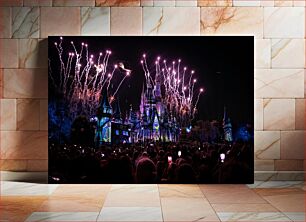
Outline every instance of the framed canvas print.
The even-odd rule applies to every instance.
[[[54,36],[48,38],[49,50],[49,100],[48,104],[49,124],[49,183],[180,183],[253,183],[254,175],[254,36],[167,36],[151,37],[129,36],[80,37],[72,36]]]

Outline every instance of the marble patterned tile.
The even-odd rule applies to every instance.
[[[301,222],[299,221],[303,222],[302,221],[304,222],[306,218],[305,217],[305,212],[281,212],[284,214],[290,219],[295,222]]]
[[[304,98],[306,98],[306,68],[304,71]]]
[[[42,100],[40,100],[40,104],[39,113],[40,111],[39,118],[39,129],[42,130],[48,130],[48,100],[46,99]]]
[[[255,171],[273,171],[274,169],[274,160],[261,160],[255,159],[254,162],[254,167]]]
[[[246,185],[249,187],[253,189],[256,188],[291,188],[297,188],[301,189],[304,185],[304,181],[255,181],[254,184],[252,184]]]
[[[3,97],[3,69],[0,69],[0,99],[4,98]]]
[[[227,203],[229,204],[212,204],[212,206],[217,213],[226,212],[267,212],[277,212],[278,210],[270,204],[266,203],[256,204],[233,204]]]
[[[18,182],[5,181],[1,181],[1,198],[5,196],[26,196],[24,197],[31,196],[33,199],[33,196],[46,196],[52,194],[54,191],[59,185],[55,184],[38,184],[34,183]],[[43,201],[46,200],[45,198]],[[42,203],[43,202],[39,203],[42,204]]]
[[[161,198],[161,202],[163,215],[163,220],[166,221],[193,221],[219,221],[218,217],[209,203],[205,198],[191,198],[171,197],[167,197],[165,198]]]
[[[23,0],[24,7],[25,6],[52,6],[52,0]]]
[[[141,0],[140,2],[140,6],[146,7],[147,6],[153,6],[154,2],[154,0]]]
[[[305,201],[304,199],[305,195],[305,191],[304,191],[300,189],[280,189],[274,188],[276,189],[272,189],[266,190],[268,189],[259,190],[255,191],[259,194],[267,201],[276,208],[282,212],[303,212],[305,208]]]
[[[96,6],[118,6],[131,7],[140,6],[140,0],[96,0]]]
[[[102,199],[106,197],[106,196],[109,192],[112,185],[108,184],[61,184],[55,191],[52,195],[52,197],[64,198],[67,197],[84,197],[92,199],[97,199],[101,198]]]
[[[146,35],[200,35],[200,25],[199,21],[200,15],[200,8],[194,7],[143,7],[143,34]],[[188,16],[192,14],[194,16]]]
[[[32,221],[46,221],[46,220],[51,222],[52,221],[86,221],[91,222],[96,220],[98,216],[99,212],[33,212],[26,220],[27,222]]]
[[[39,20],[40,16],[39,14],[40,12],[38,7],[13,7],[12,10],[12,37],[15,38],[38,38],[39,36]]]
[[[38,160],[32,159],[34,160],[27,160],[27,171],[32,172],[30,171],[39,172],[47,172],[48,170],[48,161],[47,159],[43,160]]]
[[[1,140],[1,157],[4,159],[33,159],[33,153],[35,153],[35,159],[47,159],[48,153],[48,146],[47,148],[48,139],[47,141],[48,136],[47,131],[1,131],[1,138],[6,138]]]
[[[109,35],[110,33],[110,8],[108,7],[82,7],[81,10],[81,35]]]
[[[263,99],[255,99],[255,121],[254,119],[255,127],[254,125],[255,130],[263,130]]]
[[[256,39],[255,43],[256,45],[256,50],[255,54],[256,56],[255,67],[258,68],[271,68],[271,40],[269,39]]]
[[[256,84],[256,97],[259,98],[304,98],[304,69],[257,69],[256,72],[256,78],[255,76],[256,81],[255,86]]]
[[[296,99],[295,102],[295,129],[298,130],[304,130],[305,128],[305,99]]]
[[[198,185],[189,185],[169,184],[162,184],[158,185],[158,186],[160,198],[168,198],[172,197],[179,198],[177,197],[186,198],[204,198],[204,196],[199,187],[198,186]]]
[[[281,159],[289,159],[293,160],[304,159],[305,139],[305,131],[281,131]]]
[[[255,143],[254,144],[255,159],[280,159],[280,132],[278,131],[255,131],[254,138]]]
[[[153,3],[154,7],[171,7],[175,6],[176,0],[153,0]]]
[[[279,212],[237,212],[239,213],[233,212],[220,212],[222,213],[218,213],[218,215],[222,222],[225,221],[249,221],[274,221],[278,222],[283,221],[287,221],[287,222],[291,221],[290,219],[283,214]]]
[[[304,38],[305,26],[305,9],[298,7],[264,7],[264,38]]]
[[[304,169],[304,161],[302,160],[275,160],[275,170],[278,171],[303,171]]]
[[[11,8],[9,7],[0,7],[0,30],[1,30],[0,34],[0,38],[10,38],[11,36]]]
[[[9,171],[7,170],[14,171],[26,171],[27,169],[27,160],[15,160],[5,159],[1,159],[0,162],[0,170],[5,171]]]
[[[142,8],[140,7],[112,7],[111,10],[111,14],[110,27],[111,35],[141,35],[142,33]],[[127,19],[130,22],[126,23]]]
[[[43,38],[54,35],[79,35],[80,33],[80,8],[76,7],[42,7],[41,10],[41,22],[40,37]]]
[[[272,67],[275,68],[304,68],[305,66],[305,40],[303,39],[272,39]]]
[[[48,94],[48,76],[47,69],[4,69],[4,84],[3,88],[4,88],[3,94],[5,98],[47,98]]]
[[[225,7],[232,6],[233,4],[233,0],[198,0],[198,6],[205,7],[215,7],[213,6]]]
[[[18,99],[17,102],[17,130],[39,130],[39,113],[40,101],[36,99]]]
[[[43,202],[41,206],[37,209],[37,211],[42,212],[83,212],[81,211],[88,212],[98,212],[100,211],[102,207],[104,202],[104,198],[103,197],[99,197],[95,199],[85,196],[67,196],[63,197],[55,196],[51,195],[48,199]]]
[[[223,35],[230,34],[228,35],[238,34],[242,34],[253,35],[257,38],[262,38],[263,34],[263,9],[259,7],[201,7],[201,35]]]
[[[3,130],[11,131],[12,130],[16,130],[17,126],[17,119],[16,104],[16,100],[14,99],[1,99],[0,102],[0,129]]]
[[[33,197],[34,196],[26,197],[25,196],[13,197],[1,196],[0,201],[0,212],[1,210],[0,219],[2,221],[25,221],[28,216],[39,207],[39,206],[46,197],[41,196],[37,196]]]
[[[302,171],[256,171],[254,175],[254,180],[263,181],[303,181],[304,179],[304,172]]]
[[[18,40],[14,39],[0,39],[0,49],[1,47],[0,54],[0,59],[1,57],[0,64],[0,68],[18,68]]]
[[[23,4],[23,0],[1,0],[0,3],[0,7],[16,6],[22,6]]]
[[[236,203],[249,203],[247,204],[253,203],[257,204],[258,203],[266,203],[266,201],[264,200],[257,194],[252,190],[250,189],[245,185],[232,185],[228,184],[224,185],[218,184],[220,185],[198,185],[201,189],[205,196],[211,204],[224,203],[224,204],[229,203],[231,204]]]
[[[159,207],[160,205],[160,199],[157,185],[141,185],[137,184],[139,185],[112,185],[112,187],[107,196],[104,205],[104,207]]]
[[[293,0],[274,0],[274,6],[277,7],[289,7],[293,6]]]
[[[181,7],[179,6],[186,7],[196,7],[197,5],[197,0],[176,0],[176,4],[174,5]]]
[[[140,222],[149,221],[151,222],[156,221],[163,221],[161,209],[160,207],[103,207],[101,211],[97,220],[98,221],[142,221]]]
[[[53,0],[53,6],[61,6],[65,7],[78,6],[95,6],[95,0]]]
[[[261,2],[260,0],[233,0],[233,6],[236,7],[244,6],[249,7],[255,6],[258,7],[260,6]]]
[[[48,50],[47,41],[46,39],[42,40],[36,39],[19,39],[19,68],[47,68],[48,64]]]
[[[294,129],[295,127],[295,100],[293,99],[264,99],[264,130],[287,130]]]

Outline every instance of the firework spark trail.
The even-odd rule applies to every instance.
[[[163,60],[162,66],[160,63],[160,57],[159,55],[155,61],[155,79],[159,81],[164,91],[162,94],[162,100],[166,105],[166,107],[170,107],[169,111],[171,115],[179,121],[180,126],[188,126],[190,122],[194,117],[197,105],[199,101],[200,95],[204,92],[204,88],[200,88],[198,93],[196,97],[194,96],[195,92],[195,87],[197,80],[193,79],[194,71],[192,70],[187,75],[187,67],[181,68],[181,59],[172,62],[169,68],[166,60]],[[156,86],[156,82],[153,81],[153,77],[148,68],[148,64],[146,60],[146,55],[144,54],[141,61],[142,66],[145,76],[147,86],[153,86],[154,90]]]
[[[72,119],[73,118],[80,114],[84,114],[89,116],[94,115],[98,107],[102,90],[106,87],[108,91],[110,84],[113,84],[113,77],[117,69],[117,65],[115,65],[111,72],[108,72],[109,68],[108,65],[111,51],[107,49],[104,55],[101,51],[95,60],[95,56],[90,54],[88,45],[82,42],[79,51],[77,46],[71,41],[72,52],[68,52],[66,56],[63,38],[61,36],[59,42],[54,43],[57,51],[60,64],[59,69],[59,77],[54,78],[51,67],[52,62],[49,58],[49,74],[54,86],[59,92],[63,94],[64,98],[69,102],[69,106]],[[124,81],[130,74],[130,72],[121,79],[121,81],[111,97],[112,98],[117,94]],[[108,92],[110,96],[113,93],[109,90]],[[63,59],[67,57],[67,61]],[[119,81],[116,76],[117,81]]]

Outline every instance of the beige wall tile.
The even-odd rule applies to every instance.
[[[305,142],[305,131],[282,131],[281,134],[281,159],[291,160],[294,159],[304,159],[304,153],[305,145],[304,140]]]
[[[234,7],[245,6],[252,7],[250,6],[255,6],[259,7],[261,5],[261,1],[259,0],[233,0],[233,5]]]
[[[23,0],[0,0],[0,7],[15,6],[22,6],[23,2]]]
[[[274,169],[274,160],[255,160],[254,163],[254,170],[257,171],[273,171]]]
[[[38,7],[13,7],[12,10],[12,37],[15,38],[38,38],[39,36],[39,22],[40,12]]]
[[[5,159],[1,159],[0,162],[0,170],[5,171],[26,171],[27,169],[27,161],[25,160],[17,160]]]
[[[53,6],[95,6],[95,0],[53,0]]]
[[[189,7],[196,7],[197,5],[197,0],[176,0],[175,4],[176,6]]]
[[[111,10],[111,34],[114,35],[141,35],[142,33],[142,8],[140,7],[112,7]]]
[[[306,6],[306,2],[303,0],[293,0],[293,6],[298,7],[305,7]]]
[[[298,7],[265,7],[264,10],[264,37],[267,38],[304,38],[305,24],[305,9]]]
[[[255,131],[254,138],[255,136],[254,143],[255,159],[259,160],[262,159],[267,160],[265,159],[271,160],[276,159],[280,159],[280,132],[278,131]]]
[[[110,8],[108,7],[82,7],[81,10],[81,34],[84,35],[109,35],[110,33]]]
[[[32,131],[1,131],[1,157],[5,159],[33,159],[35,156],[35,159],[47,159],[48,149],[47,145],[48,139],[47,131],[42,131],[38,132]]]
[[[305,66],[304,61],[305,63],[305,43],[304,39],[272,39],[272,67],[275,68],[304,68]]]
[[[294,129],[295,127],[295,100],[293,99],[264,99],[264,130],[285,130]]]
[[[14,99],[1,99],[0,102],[0,129],[3,130],[16,130],[16,100]]]
[[[124,7],[129,6],[140,6],[140,0],[96,0],[96,6],[126,6]]]
[[[300,130],[306,129],[305,128],[305,99],[296,99],[295,102],[295,129]]]
[[[23,0],[24,4],[24,6],[52,6],[52,0]]]
[[[306,68],[304,71],[304,97],[306,97]],[[306,59],[306,58],[305,57],[305,59]]]
[[[143,10],[143,34],[146,35],[200,35],[200,24],[199,20],[200,16],[200,9],[195,7],[144,7]],[[189,16],[192,14],[194,16]]]
[[[166,7],[164,6],[168,7],[166,6],[170,7],[173,6],[171,7],[175,6],[175,1],[177,0],[153,0],[154,7]]]
[[[2,99],[3,95],[3,69],[0,69],[0,99]]]
[[[36,99],[18,99],[17,102],[17,130],[39,130],[39,123],[40,105],[40,101]]]
[[[47,68],[48,64],[48,43],[46,39],[42,40],[34,39],[20,39],[19,42],[19,68]]]
[[[256,58],[255,67],[258,68],[271,68],[271,40],[269,39],[256,39],[256,43],[255,41],[256,47],[256,53],[255,51]]]
[[[198,0],[198,6],[206,7],[211,6],[211,7],[216,6],[222,7],[231,6],[233,5],[233,1],[231,0]]]
[[[287,6],[291,7],[289,6],[293,6],[293,0],[274,0],[274,6],[277,7],[282,7],[283,5],[283,7]]]
[[[47,98],[48,94],[48,76],[47,69],[4,69],[4,89],[3,93],[5,98]]]
[[[244,34],[255,35],[256,38],[262,38],[263,34],[263,9],[259,7],[201,7],[201,34],[206,35],[240,34]]]
[[[80,8],[76,7],[42,7],[41,10],[41,38],[45,38],[50,35],[79,35],[80,33]]]
[[[153,4],[154,0],[141,0],[140,3],[141,6],[153,6]]]
[[[278,171],[303,171],[304,169],[304,161],[302,160],[275,160],[275,170]]]
[[[304,98],[304,69],[256,69],[256,97],[259,98]]]
[[[261,0],[261,6],[266,6],[264,7],[270,6],[274,6],[274,0]]]
[[[48,130],[48,100],[46,99],[44,100],[40,100],[40,121],[39,126],[40,124],[40,130]]]
[[[39,172],[48,171],[48,160],[46,159],[44,160],[28,160],[27,163],[27,171],[32,171]]]
[[[9,7],[0,7],[0,38],[10,38],[11,36],[11,8]]]
[[[14,39],[0,39],[0,68],[18,68],[18,40]]]
[[[254,120],[255,126],[255,130],[263,130],[263,99],[256,99],[255,102],[255,122]]]

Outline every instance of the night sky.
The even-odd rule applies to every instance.
[[[74,44],[80,49],[81,42],[87,43],[89,48],[89,53],[97,56],[100,51],[104,52],[109,49],[113,52],[109,61],[112,70],[114,63],[124,62],[125,67],[132,70],[131,76],[124,82],[118,94],[122,112],[125,113],[131,103],[134,108],[139,108],[140,96],[144,79],[144,74],[140,63],[143,53],[146,53],[148,65],[150,70],[155,71],[155,59],[160,56],[161,60],[166,59],[169,65],[175,60],[181,59],[181,67],[187,66],[188,70],[195,70],[194,76],[197,80],[197,85],[196,95],[200,87],[205,88],[205,92],[200,98],[198,105],[198,110],[197,119],[214,120],[212,119],[222,120],[223,116],[223,106],[227,107],[228,114],[233,124],[238,125],[245,123],[251,123],[253,126],[254,116],[254,38],[250,36],[231,36],[215,37],[201,36],[179,37],[174,36],[154,37],[123,37],[119,36],[91,37],[64,37],[63,47],[66,53],[73,51],[70,41],[74,41]],[[52,72],[55,73],[59,69],[57,52],[53,42],[59,42],[59,37],[49,37],[49,58],[51,61]],[[124,76],[124,73],[119,73],[120,79]],[[49,98],[53,93],[49,91]]]

